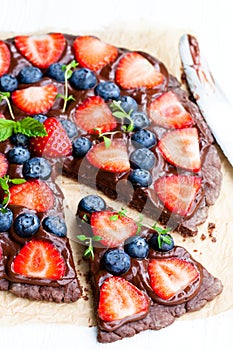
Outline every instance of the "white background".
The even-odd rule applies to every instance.
[[[32,33],[38,31],[50,30],[66,32],[70,30],[79,33],[87,30],[94,31],[106,28],[119,21],[123,24],[132,23],[138,25],[144,21],[148,24],[158,24],[165,28],[167,24],[176,28],[189,28],[194,29],[205,48],[205,52],[213,73],[224,89],[229,98],[233,101],[233,90],[231,85],[233,80],[233,14],[231,1],[223,0],[173,0],[169,1],[163,0],[157,1],[139,0],[81,0],[0,0],[0,33],[8,32],[15,33]],[[158,332],[144,332],[130,339],[106,345],[96,343],[96,328],[83,328],[72,325],[39,325],[35,324],[10,327],[1,327],[0,332],[0,349],[65,349],[115,349],[171,349],[196,349],[200,350],[219,349],[233,349],[233,315],[231,311],[214,317],[202,320],[188,321],[177,321],[171,326]]]

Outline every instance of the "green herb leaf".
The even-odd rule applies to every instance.
[[[85,243],[89,246],[88,247],[85,251],[83,255],[86,257],[94,259],[94,252],[93,241],[99,242],[102,238],[103,237],[97,236],[89,237],[85,235],[78,235],[77,237],[80,241],[87,242]]]
[[[116,215],[113,215],[108,218],[112,221],[117,221],[119,217],[117,213]]]
[[[123,125],[122,128],[124,132],[128,133],[134,130],[134,123],[130,116],[133,110],[132,109],[127,113],[121,106],[121,101],[116,101],[114,100],[110,105],[110,109],[112,110],[112,114],[117,118],[122,119],[128,119],[130,123],[128,124],[130,125]]]
[[[74,60],[72,60],[69,64],[65,65],[62,65],[62,69],[65,73],[64,72],[65,84],[65,93],[64,95],[60,94],[57,94],[57,98],[59,97],[63,99],[64,101],[62,112],[63,113],[65,112],[67,104],[68,101],[73,100],[75,101],[75,99],[71,94],[69,97],[68,92],[68,78],[69,80],[73,73],[73,69],[74,69],[78,66],[78,62],[77,62]]]
[[[26,182],[26,180],[24,179],[17,178],[15,179],[9,179],[9,183],[10,182],[13,184],[22,184]]]
[[[89,238],[84,235],[78,235],[77,238],[81,241],[85,241]]]
[[[0,103],[4,100],[5,100],[8,106],[9,112],[12,119],[15,119],[11,106],[10,102],[9,98],[10,100],[10,92],[4,92],[0,91]]]
[[[11,120],[1,119],[0,120],[0,142],[3,141],[4,141],[10,137],[13,133],[14,127],[15,122]]]
[[[97,242],[102,240],[102,237],[100,236],[94,236],[93,235],[92,240]]]
[[[103,136],[104,141],[105,145],[106,148],[110,148],[111,144],[111,139],[105,136]]]
[[[140,233],[142,225],[143,225],[143,221],[144,217],[140,212],[139,217],[139,218],[137,222],[136,223],[138,228],[137,229],[136,235],[138,235]]]
[[[170,244],[172,243],[172,237],[171,237],[166,234],[172,230],[169,228],[167,228],[165,229],[158,226],[157,227],[157,223],[154,223],[152,226],[152,227],[158,234],[158,244],[159,248],[162,248],[162,245],[163,243]]]
[[[17,179],[11,179],[10,180],[9,175],[5,175],[4,177],[0,178],[0,185],[4,192],[4,198],[2,203],[2,207],[0,209],[3,213],[4,208],[5,210],[9,202],[10,198],[10,196],[9,183],[18,184],[20,184],[26,182],[26,180],[24,179],[15,178]]]

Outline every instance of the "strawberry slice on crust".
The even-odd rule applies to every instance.
[[[38,212],[45,212],[53,208],[54,202],[54,196],[52,191],[48,185],[44,181],[40,180],[30,180],[22,184],[14,185],[10,188],[10,197],[9,204],[21,206],[34,210]]]
[[[76,110],[75,121],[78,126],[83,130],[84,130],[88,133],[97,134],[106,132],[111,131],[116,128],[117,124],[115,119],[112,114],[111,110],[102,98],[98,96],[92,96],[85,99],[82,104],[79,105]]]
[[[185,109],[179,100],[174,92],[170,91],[164,93],[151,103],[149,107],[149,114],[153,122],[157,125],[161,126],[165,128],[173,128],[178,129],[192,126],[194,123],[194,121],[189,113]]]
[[[35,66],[43,69],[47,68],[52,64],[58,61],[62,54],[65,48],[66,42],[63,34],[59,33],[53,33],[49,34],[35,36],[19,36],[15,37],[15,44],[20,53],[24,56]]]
[[[30,143],[30,148],[32,153],[37,156],[49,157],[50,158],[63,157],[71,154],[72,150],[72,145],[70,140],[65,130],[60,122],[54,117],[50,117],[45,120],[43,124],[47,132],[47,136],[40,136],[31,138]]]
[[[20,109],[26,113],[30,115],[36,114],[45,113],[50,110],[54,103],[57,93],[57,88],[52,84],[42,86],[34,86],[19,90],[13,92],[11,97],[14,104]]]
[[[6,156],[2,153],[0,153],[0,177],[4,177],[2,176],[6,175],[8,168],[8,162]]]
[[[7,72],[10,66],[11,56],[10,51],[8,47],[4,41],[0,41],[0,77]]]
[[[101,319],[106,322],[110,322],[119,320],[123,320],[125,318],[135,316],[135,319],[147,314],[149,310],[150,304],[149,300],[145,294],[130,282],[121,277],[114,276],[106,279],[102,285],[100,289],[100,293],[98,309],[98,314]]]
[[[191,262],[173,257],[175,258],[155,259],[150,259],[148,266],[148,271],[150,278],[150,283],[153,290],[160,298],[164,300],[168,300],[173,297],[178,293],[183,291],[189,286],[193,284],[199,277],[199,272],[195,266]]]
[[[135,235],[138,229],[136,222],[132,219],[126,216],[121,215],[116,212],[110,211],[102,211],[100,212],[96,212],[92,213],[91,218],[91,225],[94,235],[99,236],[102,238],[100,242],[104,245],[111,248],[118,246],[128,238]]]
[[[159,198],[164,204],[166,208],[172,212],[183,216],[187,215],[193,204],[195,200],[197,194],[201,187],[202,180],[199,177],[187,175],[173,175],[161,177],[156,180],[154,184],[154,188]]]
[[[95,37],[91,36],[80,36],[75,39],[73,46],[76,59],[82,67],[88,68],[94,71],[96,71],[102,68],[106,65],[112,62],[117,58],[118,54],[118,49],[114,46],[106,43]]]
[[[157,70],[155,68],[147,59],[140,54],[136,52],[131,52],[126,54],[121,58],[117,67],[116,72],[115,79],[116,77],[116,83],[120,85],[124,89],[139,88],[143,87],[148,88],[153,88],[163,83],[164,79],[163,75]]]
[[[64,260],[57,248],[51,243],[47,241],[35,240],[31,240],[23,246],[14,260],[12,264],[12,268],[15,273],[31,278],[47,279],[52,280],[60,280],[64,276],[66,268]]]
[[[161,152],[163,156],[168,162],[177,167],[183,168],[195,172],[199,172],[201,165],[201,161],[199,148],[199,144],[198,133],[196,128],[186,128],[184,129],[179,129],[175,130],[165,133],[158,143],[158,147]]]
[[[94,166],[100,169],[111,172],[126,172],[130,170],[130,166],[128,154],[126,146],[122,139],[113,139],[109,147],[106,147],[104,142],[94,145],[87,154],[87,158],[90,163]]]

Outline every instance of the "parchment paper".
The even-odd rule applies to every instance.
[[[233,234],[232,230],[233,224],[233,208],[231,192],[233,188],[233,170],[219,148],[218,149],[222,162],[223,183],[220,196],[216,203],[209,211],[209,216],[205,224],[200,226],[198,235],[194,238],[182,238],[179,234],[173,233],[176,245],[182,245],[215,276],[221,279],[224,285],[224,292],[200,311],[187,315],[181,318],[183,320],[187,319],[202,318],[223,312],[233,307]],[[0,326],[7,326],[17,324],[36,322],[67,324],[87,326],[96,325],[93,311],[91,289],[87,282],[88,264],[82,260],[83,246],[79,246],[76,241],[77,229],[75,218],[76,209],[80,198],[95,191],[63,177],[59,177],[57,181],[64,192],[66,200],[66,216],[68,227],[68,234],[70,238],[79,279],[83,288],[83,297],[75,303],[67,304],[59,304],[44,302],[35,302],[24,299],[18,298],[7,292],[0,292]],[[165,28],[148,28],[144,22],[129,28],[124,22],[100,32],[78,33],[65,32],[72,34],[93,34],[112,44],[134,50],[140,50],[145,51],[155,56],[165,63],[171,73],[180,79],[181,71],[178,50],[178,42],[181,34],[193,31],[189,30],[177,30]],[[111,201],[104,197],[106,201],[117,209],[122,208],[121,204]],[[2,33],[1,38],[14,37],[17,33]],[[138,213],[128,209],[127,214],[138,219]],[[154,223],[150,219],[144,218],[144,222],[150,225]],[[215,228],[210,231],[208,225],[214,222]],[[48,29],[43,31],[45,33],[51,31]]]

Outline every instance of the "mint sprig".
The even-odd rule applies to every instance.
[[[1,212],[5,212],[7,206],[10,200],[10,194],[9,183],[16,184],[14,185],[25,183],[26,181],[27,180],[18,178],[12,179],[9,178],[9,175],[5,175],[4,177],[0,178],[0,185],[2,189],[4,192],[4,197],[1,208],[0,209]]]
[[[31,117],[25,117],[25,118],[19,121],[10,120],[4,119],[0,119],[0,142],[4,141],[10,137],[13,133],[21,133],[29,137],[46,136],[47,136],[47,133],[45,128],[44,125],[37,120]]]
[[[123,125],[122,128],[124,132],[128,133],[134,130],[134,123],[130,116],[133,111],[133,109],[132,109],[127,113],[121,106],[121,101],[117,101],[113,100],[114,101],[110,104],[110,108],[114,117],[121,119],[128,119],[130,123],[129,123],[128,127],[127,125]]]
[[[103,239],[101,238],[103,237],[97,236],[89,237],[83,234],[84,235],[78,235],[77,238],[82,242],[83,242],[88,246],[83,255],[84,257],[94,259],[94,251],[93,242],[98,242]]]
[[[126,216],[127,209],[121,208],[122,209],[115,214],[109,217],[110,220],[113,221],[117,221],[118,219]]]
[[[74,60],[73,60],[67,65],[62,65],[62,70],[64,71],[65,87],[65,91],[64,95],[60,94],[57,94],[56,98],[61,98],[64,100],[62,112],[63,113],[65,112],[67,104],[67,102],[71,100],[75,101],[75,99],[72,95],[68,95],[68,81],[72,75],[73,71],[78,65],[78,63]]]
[[[13,120],[15,119],[11,106],[10,101],[10,92],[4,92],[0,91],[0,103],[4,100],[5,100],[8,106],[9,111],[10,115]]]
[[[152,229],[154,229],[158,234],[158,245],[160,249],[162,248],[162,244],[165,243],[169,245],[172,243],[172,237],[171,237],[166,234],[172,230],[169,228],[167,228],[165,229],[158,226],[157,227],[157,223],[155,223],[152,225]]]
[[[114,135],[118,133],[121,133],[121,131],[117,131],[109,132],[102,133],[102,129],[100,128],[95,128],[93,129],[99,133],[99,135],[98,136],[103,138],[104,143],[106,148],[109,148],[111,145],[112,140],[108,137],[111,135]],[[109,136],[106,136],[107,135]]]

